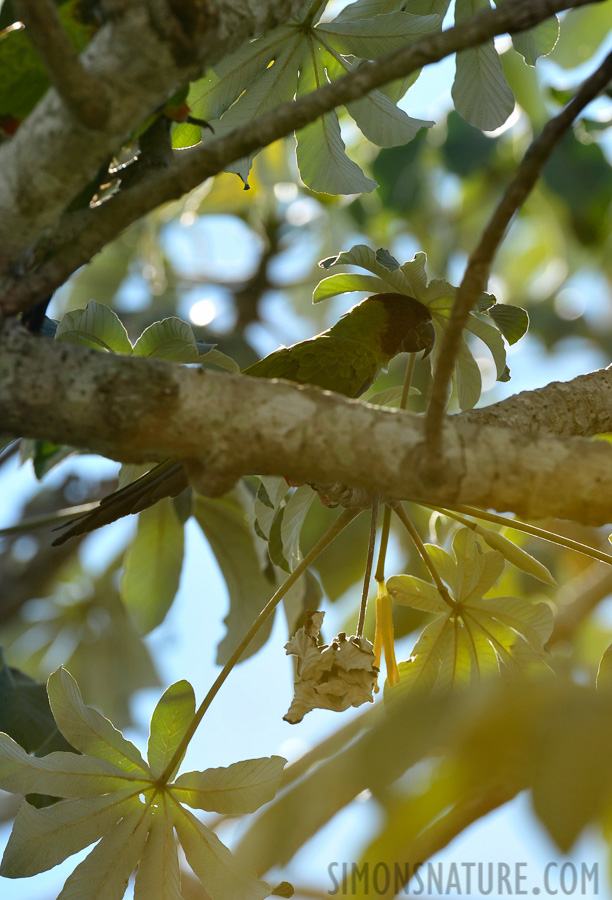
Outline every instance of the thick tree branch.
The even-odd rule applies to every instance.
[[[496,425],[517,430],[526,433],[550,433],[558,436],[571,435],[591,436],[612,431],[612,366],[573,378],[570,382],[554,382],[540,389],[525,391],[484,408],[463,413],[458,417],[461,421],[479,425]]]
[[[110,104],[104,83],[93,75],[83,66],[73,45],[61,22],[57,7],[52,0],[19,0],[16,8],[17,14],[26,27],[28,36],[47,68],[50,78],[69,109],[84,126],[94,129],[102,129],[106,126],[110,109]]]
[[[196,485],[203,492],[218,493],[228,489],[237,476],[248,473],[283,474],[296,480],[321,483],[338,481],[396,498],[423,499],[438,505],[459,503],[510,511],[526,517],[556,516],[599,525],[612,518],[612,449],[607,442],[526,434],[511,429],[468,424],[453,416],[444,424],[447,453],[445,480],[427,481],[423,419],[406,413],[377,408],[308,387],[190,369],[156,361],[116,356],[31,336],[16,324],[6,325],[0,341],[0,418],[7,432],[69,444],[129,462],[172,457],[199,460],[201,476]]]
[[[198,0],[185,4],[156,0],[133,0],[129,3],[107,3],[111,20],[99,30],[81,56],[80,63],[93,79],[103,82],[112,109],[104,130],[93,130],[76,120],[56,90],[50,90],[10,140],[0,146],[0,271],[18,280],[36,261],[35,243],[47,229],[53,230],[66,207],[150,113],[162,106],[177,87],[201,75],[207,68],[261,29],[283,22],[295,12],[299,0],[263,0],[258,5],[242,0],[226,3]],[[0,284],[0,295],[9,285]],[[189,22],[182,20],[181,14],[189,15]]]
[[[335,107],[360,98],[373,89],[463,49],[483,43],[499,33],[523,31],[568,6],[567,0],[508,0],[494,10],[485,10],[447,31],[426,37],[410,46],[363,65],[353,72],[296,101],[291,101],[224,137],[211,140],[191,150],[180,152],[174,165],[164,172],[156,173],[95,209],[61,219],[51,232],[52,238],[44,242],[45,261],[38,268],[27,266],[16,275],[9,273],[0,285],[1,309],[9,315],[28,308],[65,281],[70,274],[86,262],[123,229],[162,203],[179,197],[207,178],[219,173],[230,163],[304,126]],[[140,118],[132,113],[130,122],[139,122],[151,107],[150,99]],[[42,223],[46,227],[58,221],[58,209],[55,213]],[[575,0],[573,8],[602,0]],[[209,47],[209,63],[213,62],[213,47]],[[18,159],[14,158],[10,164],[17,165]],[[91,167],[92,174],[100,162]],[[2,197],[0,193],[0,214],[2,210]],[[38,118],[39,110],[31,118]],[[220,55],[216,46],[216,59]]]
[[[455,297],[448,326],[445,331],[436,365],[426,420],[426,434],[432,467],[443,468],[442,430],[449,386],[454,369],[463,331],[467,323],[470,312],[486,288],[492,262],[511,220],[535,185],[546,162],[556,146],[585,106],[605,88],[612,78],[612,53],[610,53],[599,68],[585,81],[576,95],[558,116],[548,122],[541,133],[530,145],[516,173],[483,232],[478,244],[471,254],[461,283]]]

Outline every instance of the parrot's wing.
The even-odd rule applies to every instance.
[[[243,373],[254,377],[281,378],[303,384],[308,384],[356,398],[372,384],[381,368],[383,361],[369,346],[359,341],[337,338],[327,335],[320,335],[314,338],[275,352],[244,370]]]

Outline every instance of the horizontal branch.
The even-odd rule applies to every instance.
[[[378,408],[309,387],[217,373],[150,360],[117,356],[32,336],[12,322],[0,336],[0,421],[7,432],[88,449],[119,460],[135,462],[172,457],[200,460],[202,476],[195,486],[203,492],[220,493],[230,488],[237,476],[250,473],[288,475],[292,480],[319,483],[339,482],[398,498],[422,499],[438,505],[460,503],[513,512],[525,517],[559,516],[588,524],[603,524],[612,518],[612,448],[607,442],[521,433],[515,429],[461,422],[460,417],[450,417],[445,426],[445,445],[448,449],[444,481],[427,482],[423,418],[399,411]]]
[[[53,232],[58,236],[44,247],[45,262],[32,272],[21,272],[19,278],[8,275],[0,285],[1,308],[7,315],[29,308],[64,282],[72,272],[85,263],[130,224],[163,203],[178,198],[206,179],[219,173],[231,163],[303,127],[331,109],[363,97],[372,90],[464,49],[480,44],[507,30],[514,33],[532,27],[567,6],[578,7],[602,0],[575,0],[569,5],[566,0],[508,0],[494,9],[487,9],[446,31],[425,37],[411,45],[360,66],[354,71],[295,101],[288,102],[225,136],[176,154],[176,162],[164,171],[156,172],[133,187],[118,194],[99,207],[60,219]]]
[[[554,382],[542,388],[523,392],[483,408],[463,413],[459,417],[461,421],[478,425],[496,425],[517,430],[526,433],[547,433],[559,436],[588,436],[612,432],[612,366],[573,378],[570,382]]]

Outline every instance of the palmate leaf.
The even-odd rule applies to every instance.
[[[391,292],[403,293],[415,298],[428,307],[431,314],[437,338],[433,353],[434,361],[441,345],[441,337],[448,323],[457,288],[443,279],[426,280],[426,253],[418,252],[413,259],[401,264],[383,247],[375,251],[365,245],[356,245],[349,250],[323,260],[318,264],[326,270],[338,265],[357,266],[373,274],[346,273],[332,275],[320,281],[313,293],[313,303],[346,291]],[[495,363],[498,381],[506,381],[510,378],[502,334],[511,343],[519,339],[528,327],[527,313],[519,308],[496,303],[492,295],[484,294],[478,305],[478,314],[471,312],[466,329],[483,341],[491,353]],[[482,388],[481,374],[468,343],[462,338],[457,356],[454,378],[459,406],[463,410],[472,408],[479,399]],[[484,321],[483,315],[488,316],[491,321]]]
[[[35,791],[68,798],[40,811],[23,800],[0,867],[0,875],[14,879],[43,872],[97,840],[95,848],[68,878],[57,900],[121,900],[133,871],[138,865],[135,893],[136,900],[146,900],[153,896],[162,900],[180,900],[180,878],[174,827],[188,860],[212,900],[248,900],[268,897],[271,888],[246,869],[210,830],[181,805],[239,815],[254,810],[275,796],[285,761],[279,757],[241,761],[228,767],[188,773],[172,782],[166,769],[192,721],[194,706],[193,690],[187,682],[180,682],[167,689],[155,710],[151,722],[148,763],[108,720],[83,703],[78,687],[67,671],[60,668],[50,676],[48,690],[58,727],[84,755],[57,752],[39,760],[28,756],[9,736],[0,734],[0,788],[20,793]]]
[[[441,22],[437,15],[413,15],[400,10],[398,2],[366,3],[349,22],[346,12],[333,22],[316,23],[324,7],[314,21],[310,17],[310,4],[304,4],[302,16],[291,20],[225,58],[215,69],[191,87],[188,100],[194,115],[211,122],[216,138],[276,107],[283,102],[311,92],[348,71],[362,59],[375,58],[417,40],[425,34],[439,30]],[[337,113],[333,110],[297,133],[297,158],[301,176],[308,187],[317,191],[335,194],[367,192],[377,187],[346,154]],[[415,74],[393,83],[389,91],[373,91],[367,98],[348,104],[347,109],[367,138],[380,146],[397,146],[411,140],[421,127],[429,127],[433,122],[412,119],[395,105],[416,78]],[[187,147],[193,134],[205,141],[213,139],[211,135],[188,131],[186,126],[178,126],[173,137],[174,146]],[[236,172],[246,183],[254,154],[230,165],[227,170]]]
[[[196,363],[212,364],[236,373],[239,368],[234,360],[217,350],[214,345],[197,342],[191,326],[179,317],[170,317],[153,323],[144,330],[133,346],[121,321],[110,307],[90,299],[86,308],[70,311],[62,318],[55,332],[55,339],[83,345],[110,352],[161,359],[183,364]]]
[[[511,675],[548,671],[544,646],[552,630],[553,619],[551,608],[545,603],[535,603],[515,597],[485,597],[501,574],[505,564],[505,556],[496,550],[483,552],[473,531],[463,527],[456,533],[453,543],[453,558],[441,547],[427,544],[427,550],[440,577],[450,590],[452,601],[450,605],[433,584],[409,575],[392,576],[387,583],[389,593],[396,602],[424,611],[436,614],[436,618],[426,627],[414,648],[408,662],[399,664],[400,680],[398,696],[415,689],[447,689],[499,673]],[[393,697],[396,688],[388,696]]]

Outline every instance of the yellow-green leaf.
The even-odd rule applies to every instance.
[[[170,499],[166,498],[140,513],[137,534],[127,554],[121,586],[121,595],[132,619],[141,634],[146,634],[163,621],[177,593],[182,568],[184,544],[184,529],[178,519]]]
[[[147,777],[149,770],[138,749],[117,730],[108,719],[92,708],[84,705],[78,685],[75,680],[66,669],[60,667],[48,679],[47,689],[53,714],[58,727],[66,739],[77,749],[83,753],[109,762],[126,773]]]
[[[508,562],[525,572],[552,586],[556,586],[556,582],[548,569],[540,562],[513,542],[498,533],[477,524],[474,529],[490,547],[502,553]]]
[[[387,590],[396,603],[412,607],[426,612],[443,613],[449,608],[434,585],[415,576],[407,575],[394,575],[387,580]]]
[[[50,869],[68,857],[98,840],[128,812],[133,800],[133,787],[98,797],[64,800],[42,809],[37,809],[24,801],[19,810],[5,852],[0,869],[0,875],[10,878],[31,876]]]
[[[148,759],[153,777],[157,778],[161,775],[180,743],[193,719],[195,712],[195,698],[193,689],[189,681],[183,680],[173,684],[164,692],[153,713],[150,725],[150,735],[148,743]],[[174,770],[170,775],[171,778],[182,760],[179,759]]]
[[[189,864],[202,883],[211,900],[262,900],[270,894],[270,887],[242,866],[215,834],[207,828],[190,812],[177,804],[172,809],[175,828]]]
[[[172,786],[173,793],[179,801],[187,804],[192,807],[229,815],[249,813],[254,811],[274,797],[279,787],[282,771],[286,761],[283,757],[273,756],[269,758],[263,758],[239,761],[229,766],[206,770],[202,772],[190,772],[179,775]]]

